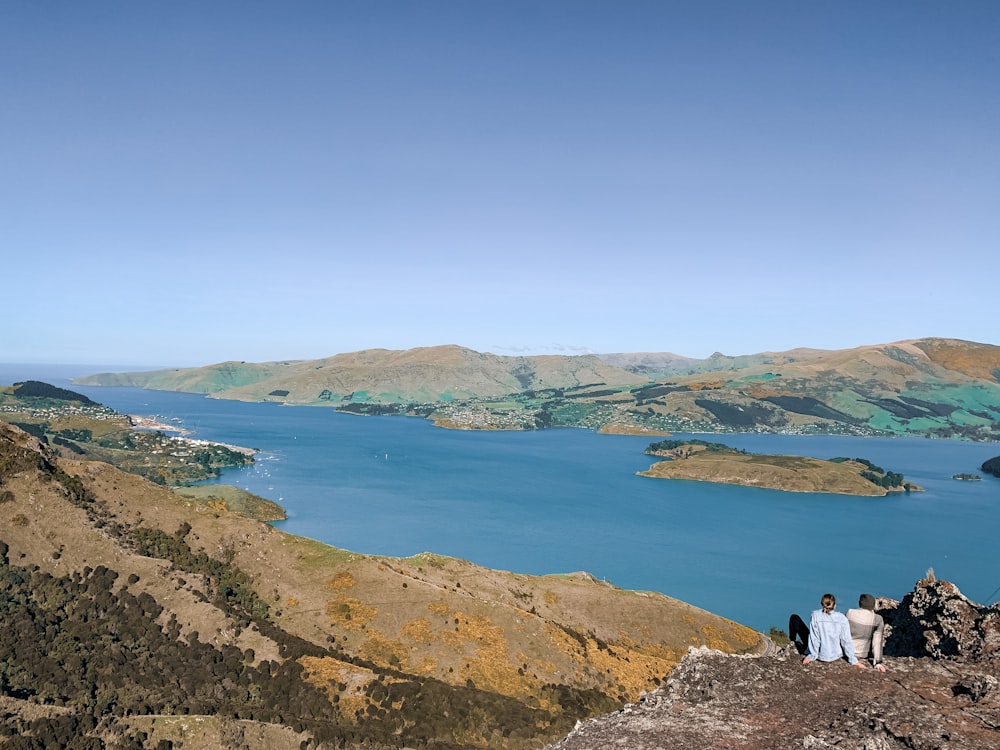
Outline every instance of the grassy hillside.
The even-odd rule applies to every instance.
[[[575,387],[592,383],[624,385],[646,382],[644,378],[608,364],[596,356],[576,357],[547,356],[513,357],[487,354],[456,346],[440,346],[399,351],[378,349],[342,354],[319,360],[257,364],[228,362],[205,367],[138,373],[92,375],[75,381],[85,385],[136,385],[152,389],[204,393],[224,398],[248,400],[275,400],[290,404],[335,405],[350,403],[430,403],[480,397],[493,397],[534,389]]]
[[[1000,347],[951,339],[924,339],[832,351],[801,348],[785,352],[735,356],[717,354],[700,361],[667,354],[586,356],[501,357],[452,346],[397,351],[368,350],[321,360],[267,364],[225,363],[197,369],[93,376],[78,381],[87,384],[133,384],[151,388],[207,393],[217,397],[329,406],[358,413],[416,415],[432,419],[440,426],[462,429],[532,429],[567,426],[636,433],[664,431],[817,433],[855,435],[909,435],[1000,441]]]
[[[904,434],[990,440],[1000,439],[1000,383],[994,376],[979,377],[1000,366],[1000,347],[950,340],[932,339],[835,351],[801,350],[772,355],[768,361],[741,369],[680,376],[659,384],[662,393],[644,392],[638,399],[656,411],[693,425],[708,425],[717,429],[743,431],[824,432],[847,434]]]
[[[613,709],[659,683],[690,645],[705,644],[728,651],[752,651],[759,646],[759,633],[659,594],[623,591],[582,573],[536,577],[480,568],[464,561],[427,554],[401,559],[356,554],[292,536],[211,503],[198,502],[100,462],[60,459],[25,431],[0,423],[0,616],[6,627],[0,647],[0,734],[34,737],[44,746],[100,746],[155,747],[164,740],[202,748],[294,748],[304,741],[335,746],[457,748],[531,748],[565,733],[577,719]]]

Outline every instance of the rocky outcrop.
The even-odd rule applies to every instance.
[[[884,606],[880,611],[890,628],[885,651],[888,656],[928,656],[939,659],[953,659],[967,661],[1000,660],[1000,604],[984,608],[965,597],[954,584],[946,581],[923,580],[898,604],[883,600]]]
[[[613,714],[577,724],[573,732],[548,750],[594,750],[619,747],[631,750],[666,750],[672,748],[739,748],[745,750],[785,748],[873,750],[1000,749],[1000,607],[983,607],[965,598],[953,583],[923,579],[900,603],[880,599],[880,609],[890,629],[886,644],[887,673],[855,669],[844,662],[803,666],[796,650],[790,646],[763,657],[725,655],[705,648],[692,649],[661,687]]]

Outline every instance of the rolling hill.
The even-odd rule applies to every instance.
[[[87,385],[124,385],[202,393],[218,398],[277,401],[294,405],[325,405],[358,413],[415,415],[430,418],[442,426],[467,429],[534,429],[567,425],[619,432],[729,432],[740,431],[866,435],[904,435],[981,440],[1000,440],[1000,347],[954,339],[928,338],[840,350],[796,349],[784,352],[735,356],[717,355],[701,360],[656,353],[571,356],[502,357],[450,345],[401,351],[369,350],[317,360],[258,364],[229,362],[198,368],[87,376],[74,382]]]
[[[326,359],[257,364],[229,362],[204,367],[90,376],[73,381],[85,385],[120,385],[208,394],[219,397],[254,401],[272,399],[292,404],[337,404],[351,402],[398,403],[427,403],[502,396],[523,391],[575,387],[593,384],[624,386],[646,382],[646,378],[613,366],[594,355],[575,357],[556,356],[510,357],[476,352],[466,348],[451,345],[398,351],[377,349],[335,355]]]

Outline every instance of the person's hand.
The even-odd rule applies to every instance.
[[[861,661],[857,661],[853,666],[860,669],[866,669],[868,668],[866,664]]]
[[[802,661],[803,666],[804,665],[808,665],[809,664],[811,660],[809,657],[805,657]]]
[[[874,666],[875,669],[881,673],[882,673],[886,672],[886,668],[884,664],[880,663],[879,663]]]

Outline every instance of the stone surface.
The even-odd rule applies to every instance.
[[[874,750],[1000,749],[1000,657],[997,607],[982,607],[968,600],[951,582],[922,580],[900,603],[880,599],[880,610],[892,628],[886,643],[887,673],[858,669],[843,662],[803,666],[798,652],[791,646],[761,657],[726,655],[703,648],[691,650],[661,687],[615,713],[579,723],[569,736],[550,746],[549,750],[605,750],[611,748],[650,750],[717,748],[752,750],[783,748]]]

